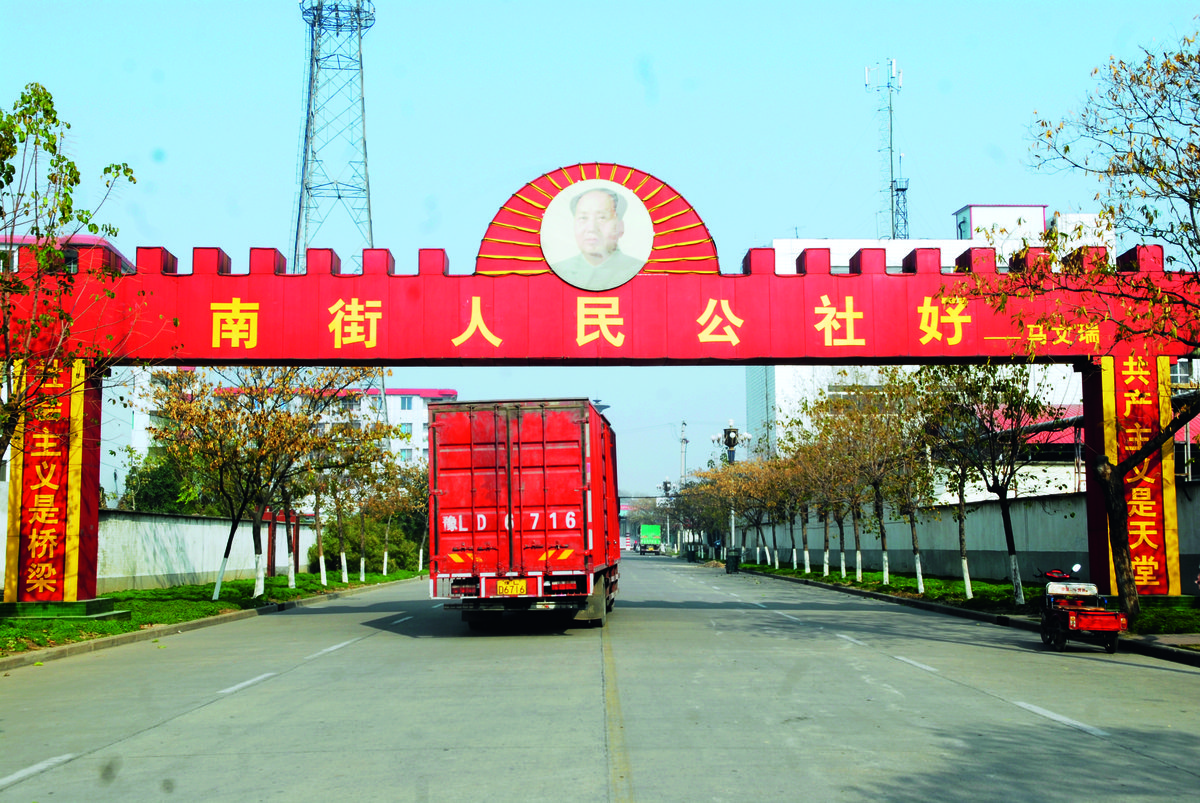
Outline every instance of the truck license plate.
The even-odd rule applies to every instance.
[[[497,593],[500,595],[523,595],[527,593],[527,579],[519,579],[509,580],[501,579],[497,581]]]

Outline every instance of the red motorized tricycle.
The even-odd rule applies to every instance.
[[[1065,650],[1067,638],[1101,643],[1109,654],[1117,652],[1119,632],[1127,629],[1126,614],[1106,607],[1106,598],[1100,596],[1094,584],[1075,581],[1071,573],[1060,570],[1051,570],[1039,575],[1048,580],[1043,598],[1040,633],[1043,643],[1061,652]],[[1076,565],[1073,571],[1078,571],[1080,566]]]

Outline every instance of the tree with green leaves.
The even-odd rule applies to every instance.
[[[1166,343],[1193,352],[1200,347],[1200,108],[1195,91],[1200,82],[1200,47],[1194,34],[1128,61],[1114,58],[1094,72],[1098,85],[1075,112],[1061,119],[1035,118],[1033,158],[1040,168],[1080,172],[1099,182],[1100,232],[1142,243],[1164,243],[1168,275],[1123,270],[1111,259],[1083,258],[1071,248],[1084,236],[1096,233],[1084,230],[1048,231],[1041,241],[1027,244],[1041,250],[1019,271],[992,277],[973,276],[947,294],[984,298],[995,310],[1006,311],[1013,300],[1042,298],[1049,293],[1068,296],[1069,302],[1054,305],[1037,321],[1050,327],[1104,324],[1114,330],[1116,343]],[[1169,444],[1180,429],[1200,412],[1200,391],[1174,397],[1172,418],[1158,432],[1114,464],[1103,452],[1092,457],[1088,481],[1098,482],[1107,513],[1111,551],[1123,609],[1134,619],[1140,610],[1129,545],[1128,508],[1125,499],[1126,478],[1138,466]]]
[[[1020,605],[1025,602],[1011,517],[1011,497],[1018,488],[1018,480],[1040,457],[1039,441],[1046,422],[1062,418],[1062,408],[1047,402],[1051,392],[1047,380],[1034,377],[1028,364],[1019,363],[1011,365],[966,366],[962,365],[926,366],[921,369],[925,382],[940,387],[937,414],[925,421],[925,427],[943,447],[957,451],[962,458],[970,463],[988,491],[997,496],[1003,525],[1015,601]]]
[[[88,332],[76,331],[75,322],[92,308],[110,302],[106,288],[88,297],[77,297],[74,292],[82,273],[103,289],[118,279],[121,269],[110,264],[97,266],[74,257],[79,235],[116,237],[117,227],[99,220],[98,211],[122,183],[135,183],[133,171],[126,163],[111,163],[100,172],[104,189],[93,211],[75,203],[82,180],[81,173],[66,151],[65,138],[70,125],[59,117],[50,92],[37,83],[26,85],[10,111],[0,110],[0,338],[3,397],[0,403],[0,453],[6,451],[21,418],[39,398],[50,396],[41,388],[58,368],[80,358],[88,361],[97,372],[122,355],[124,343],[117,339],[90,340]],[[42,371],[26,370],[31,361],[37,361]]]
[[[261,525],[265,511],[279,496],[281,485],[311,473],[341,473],[375,459],[392,430],[385,426],[355,419],[355,404],[377,369],[274,367],[217,368],[203,373],[194,371],[163,372],[152,392],[153,405],[160,412],[159,424],[150,431],[170,454],[191,461],[208,492],[218,501],[231,526],[213,599],[219,598],[221,582],[237,529],[244,518],[250,517],[256,566],[255,597],[262,594],[263,582]]]

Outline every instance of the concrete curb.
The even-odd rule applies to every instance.
[[[894,596],[843,585],[824,583],[804,578],[783,576],[752,570],[742,569],[740,573],[801,584],[915,608],[922,610],[1003,626],[1037,632],[1041,629],[1038,622],[1028,617],[982,612],[921,600]],[[1141,636],[1121,636],[1119,651],[1123,650],[1200,668],[1200,652],[1154,643]]]
[[[53,647],[33,650],[0,658],[0,673],[11,669],[129,644],[149,640],[235,621],[284,611],[363,593],[397,584],[427,579],[427,574],[410,578],[332,592],[326,594],[262,606],[175,624],[165,625]]]

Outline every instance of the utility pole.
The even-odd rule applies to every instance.
[[[311,32],[304,137],[292,272],[305,272],[306,250],[317,241],[324,247],[357,248],[346,255],[361,270],[361,248],[373,248],[373,240],[365,131],[365,102],[363,88],[362,36],[375,24],[375,8],[370,0],[302,0],[301,13]]]

